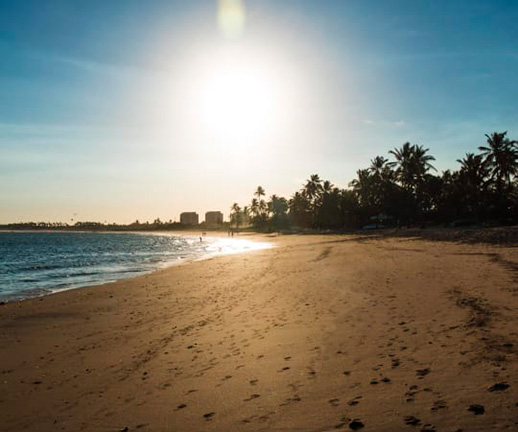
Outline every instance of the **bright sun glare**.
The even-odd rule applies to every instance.
[[[215,71],[205,79],[200,92],[200,113],[203,123],[209,128],[209,132],[217,132],[219,136],[238,137],[247,136],[260,133],[266,129],[271,129],[272,124],[275,120],[275,96],[273,88],[273,83],[258,71],[239,66],[231,66]]]

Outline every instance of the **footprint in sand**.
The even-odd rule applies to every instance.
[[[431,411],[439,411],[439,410],[447,408],[447,404],[446,401],[442,400],[439,400],[435,401],[431,409]]]
[[[364,423],[361,420],[357,419],[353,419],[349,424],[349,428],[354,431],[358,430],[364,427]]]
[[[482,415],[485,413],[485,409],[483,405],[477,404],[472,404],[466,409],[471,412],[472,412],[476,415]]]
[[[420,369],[416,370],[416,376],[420,379],[424,378],[424,377],[430,373],[431,369],[429,368],[423,368],[425,369]]]
[[[250,385],[254,385],[254,386],[258,383],[258,379],[252,379],[254,380],[250,380],[249,383]]]
[[[245,402],[253,400],[258,398],[261,396],[258,394],[253,394],[248,398],[243,400],[245,401]]]
[[[416,426],[420,424],[421,424],[421,420],[417,418],[414,416],[409,415],[404,417],[404,421],[406,425]]]
[[[329,402],[332,406],[336,406],[335,407],[339,405],[340,401],[338,398],[335,398],[328,401],[328,404]]]
[[[215,412],[210,412],[203,415],[203,417],[208,421],[212,419],[212,418],[215,414]]]
[[[488,388],[489,393],[490,392],[494,392],[507,390],[510,386],[508,383],[502,382],[503,383],[498,383],[494,384]]]
[[[349,401],[348,400],[348,405],[351,406],[355,406],[359,404],[360,400],[361,398],[362,400],[362,396],[356,396],[356,397]]]

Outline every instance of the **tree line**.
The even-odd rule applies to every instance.
[[[509,139],[506,132],[486,134],[486,145],[480,146],[477,153],[468,153],[456,162],[460,164],[458,170],[447,170],[439,174],[433,165],[434,157],[421,145],[407,143],[388,152],[389,158],[378,156],[371,160],[370,166],[356,171],[356,178],[351,181],[348,188],[340,189],[327,180],[322,180],[318,174],[311,175],[304,185],[288,199],[273,194],[266,200],[264,187],[258,186],[250,203],[242,207],[237,202],[231,206],[230,225],[237,229],[249,226],[257,230],[283,230],[292,228],[342,230],[359,228],[366,225],[401,226],[418,226],[448,224],[455,226],[483,223],[493,223],[497,224],[518,223],[518,141]]]

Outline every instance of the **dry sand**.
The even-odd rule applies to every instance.
[[[346,236],[288,236],[268,238],[277,248],[195,262],[133,279],[0,306],[0,431],[310,431],[349,430],[364,425],[362,431],[459,431],[518,430],[518,320],[517,249],[483,245],[468,245],[396,238],[377,239]]]

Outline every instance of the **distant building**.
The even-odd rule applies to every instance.
[[[198,225],[199,223],[199,217],[197,213],[195,212],[182,212],[180,216],[180,223],[184,225]]]
[[[219,211],[210,211],[205,213],[205,223],[209,225],[221,225],[223,222],[223,213]]]

